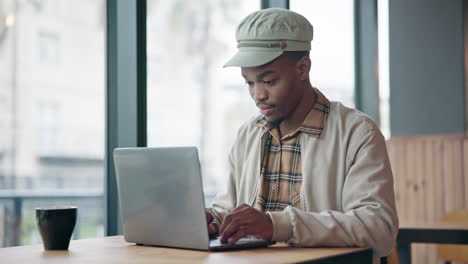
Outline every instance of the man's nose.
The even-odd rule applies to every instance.
[[[263,101],[267,99],[267,92],[263,85],[264,84],[259,83],[255,83],[254,85],[253,92],[253,98],[256,102],[261,101]]]

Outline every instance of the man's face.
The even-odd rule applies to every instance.
[[[280,122],[289,118],[294,112],[301,98],[304,89],[303,85],[298,85],[300,82],[300,74],[298,66],[284,56],[280,56],[279,58],[265,65],[254,67],[242,67],[241,72],[249,89],[250,94],[259,109],[261,114],[265,116],[269,123]]]

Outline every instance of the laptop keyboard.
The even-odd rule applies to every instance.
[[[210,240],[210,242],[209,246],[210,250],[217,250],[232,249],[245,248],[249,248],[267,246],[273,244],[274,244],[274,242],[256,238],[243,238],[237,241],[235,244],[223,243],[222,244],[219,238],[215,239]]]

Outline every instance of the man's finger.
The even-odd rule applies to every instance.
[[[218,225],[214,222],[210,222],[212,223],[208,224],[208,233],[212,235],[218,233]]]
[[[238,211],[233,211],[225,216],[222,223],[221,222],[221,226],[219,230],[221,232],[223,232],[225,228],[229,225],[232,220],[236,218],[242,217],[242,215],[245,215],[247,210],[249,210],[250,207],[248,205],[241,207],[242,205],[234,209]]]
[[[205,212],[206,214],[206,218],[207,224],[211,223],[213,221],[213,217],[209,212]]]
[[[236,233],[232,234],[232,236],[228,238],[227,242],[231,244],[233,244],[237,242],[240,239],[248,235],[247,228],[245,226],[241,226],[241,227]]]
[[[252,223],[255,221],[255,215],[247,215],[234,219],[226,226],[224,230],[220,230],[221,239],[220,237],[221,242],[227,242],[227,241],[234,233],[238,232],[239,229],[247,227]]]

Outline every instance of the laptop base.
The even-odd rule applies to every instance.
[[[270,245],[272,245],[276,243],[275,241],[266,240],[254,238],[243,238],[239,240],[234,244],[225,243],[221,243],[219,239],[214,239],[210,240],[209,249],[209,251],[224,251],[231,250],[246,249],[253,248],[266,247]]]

